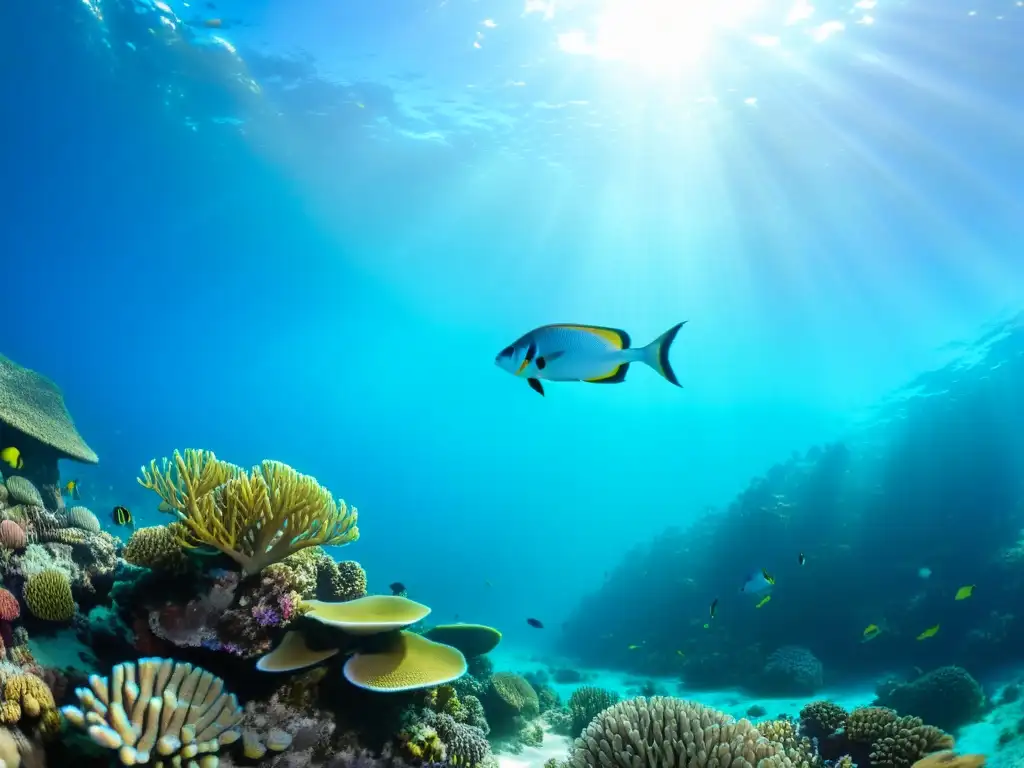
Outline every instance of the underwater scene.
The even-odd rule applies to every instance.
[[[1024,768],[1024,1],[1004,0],[3,0],[0,6],[3,202],[0,219],[0,768],[946,768]]]

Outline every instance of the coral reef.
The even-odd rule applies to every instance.
[[[571,768],[645,765],[649,768],[670,768],[689,758],[686,764],[695,768],[726,766],[733,768],[783,768],[787,761],[781,746],[763,738],[756,728],[746,720],[735,722],[721,712],[692,701],[662,697],[647,698],[639,697],[618,703],[598,714],[574,743],[568,761]]]
[[[601,712],[617,703],[619,695],[605,689],[593,686],[582,686],[571,693],[568,703],[568,711],[570,718],[570,732],[574,737],[580,735],[589,723]]]
[[[31,575],[25,583],[24,598],[27,606],[34,616],[44,620],[58,622],[66,622],[71,620],[76,610],[76,604],[72,595],[70,582],[66,574],[59,570],[48,569]]]
[[[905,715],[912,715],[945,730],[952,731],[981,718],[985,704],[985,697],[980,685],[966,670],[957,666],[945,666],[922,675],[908,683],[883,683],[876,692],[875,705],[893,709]]]
[[[759,681],[760,690],[771,697],[813,695],[823,686],[823,666],[819,659],[808,649],[800,646],[783,646],[774,651],[768,658]]]
[[[484,625],[460,623],[434,626],[423,634],[431,640],[457,648],[468,658],[479,656],[489,653],[500,643],[502,635],[498,630]]]
[[[176,451],[172,459],[164,459],[159,468],[155,460],[141,470],[140,484],[158,493],[165,504],[174,509],[188,534],[178,537],[183,547],[194,547],[199,543],[219,550],[240,565],[244,575],[251,575],[301,549],[326,544],[340,546],[358,539],[357,511],[336,500],[311,477],[300,474],[281,462],[265,461],[247,473],[217,459],[212,452],[188,449],[182,454]]]

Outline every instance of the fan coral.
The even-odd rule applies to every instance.
[[[779,753],[781,747],[767,740],[746,719],[735,722],[723,713],[695,702],[665,697],[640,697],[616,704],[598,715],[575,742],[568,759],[572,768],[645,765],[649,768],[668,768],[683,764],[697,768],[724,766],[735,768],[782,768],[788,761]]]
[[[12,520],[4,520],[0,521],[0,546],[6,549],[15,550],[24,549],[27,544],[27,540],[25,532],[22,526]]]
[[[181,572],[187,569],[188,559],[179,542],[179,537],[175,532],[176,523],[169,526],[156,526],[139,528],[131,536],[124,549],[123,556],[128,563],[153,570],[161,570],[175,572]]]
[[[790,696],[811,695],[821,688],[823,681],[823,667],[819,659],[808,649],[800,646],[783,646],[774,651],[768,658],[761,677],[761,684],[771,696]]]
[[[11,499],[20,504],[43,508],[44,504],[40,493],[33,483],[27,479],[19,476],[13,476],[6,478],[5,484]]]
[[[570,718],[570,735],[574,737],[579,735],[597,714],[615,704],[619,698],[617,694],[602,688],[591,686],[583,686],[573,691],[569,698],[568,707]]]
[[[167,659],[151,658],[114,666],[110,678],[94,675],[89,678],[89,687],[75,690],[81,707],[67,706],[61,710],[69,723],[86,731],[95,743],[110,750],[117,750],[124,765],[145,764],[155,755],[159,766],[166,760],[176,765],[182,759],[190,760],[201,754],[209,755],[238,740],[243,713],[236,697],[224,691],[224,681],[201,668]]]
[[[65,574],[57,570],[45,570],[30,577],[26,582],[24,588],[24,597],[29,610],[38,618],[50,621],[63,622],[70,621],[77,609],[72,595],[70,582]]]
[[[536,717],[539,713],[539,700],[536,692],[529,682],[519,675],[511,673],[499,672],[492,676],[491,683],[492,689],[499,699],[519,715],[526,718]]]
[[[65,513],[68,526],[81,529],[93,533],[100,533],[101,529],[101,525],[95,514],[90,510],[83,506],[75,506],[68,509]]]
[[[986,700],[980,685],[966,670],[957,666],[945,666],[923,675],[910,683],[891,685],[878,692],[878,697],[874,703],[879,706],[888,707],[906,715],[912,715],[945,730],[953,730],[980,719]]]
[[[251,575],[301,549],[326,544],[339,546],[358,539],[357,511],[339,503],[313,479],[279,462],[265,461],[246,474],[219,460],[210,452],[186,450],[184,456],[175,451],[172,464],[167,459],[159,469],[155,461],[142,470],[141,485],[156,491],[174,510],[190,535],[178,538],[182,546],[193,547],[196,541],[219,550],[238,562],[245,575]]]

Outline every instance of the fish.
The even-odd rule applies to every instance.
[[[872,623],[867,626],[863,631],[862,635],[865,641],[870,640],[876,637],[880,634],[881,630],[879,626]]]
[[[634,644],[632,644],[628,646],[628,650],[636,650],[640,648],[640,645]]]
[[[13,445],[0,450],[0,460],[1,460],[15,470],[21,470],[24,466],[24,461],[19,449]]]
[[[165,513],[169,513],[173,514],[175,512],[175,508],[166,501],[161,501],[157,508],[159,512]]]
[[[710,605],[710,609],[709,613],[711,619],[714,619],[718,602],[720,600],[716,597]],[[707,625],[704,626],[707,627]]]
[[[404,592],[406,592],[406,588],[404,584],[396,581],[390,584],[389,587],[393,595],[399,595]]]
[[[528,332],[498,353],[494,360],[498,367],[517,377],[524,377],[531,388],[541,395],[545,394],[541,380],[582,382],[611,384],[624,382],[631,363],[640,362],[650,366],[664,378],[675,386],[682,387],[669,361],[669,350],[685,321],[675,325],[645,347],[632,348],[629,334],[622,330],[608,327],[569,323],[545,325]]]
[[[930,638],[935,636],[938,632],[940,628],[940,624],[937,624],[925,630],[917,636],[916,640],[922,640]]]
[[[798,564],[801,566],[805,565],[806,561],[806,557],[805,557],[804,553],[800,552],[798,558]]]
[[[134,527],[134,521],[131,512],[126,507],[118,505],[114,507],[112,511],[112,518],[114,523],[119,526],[129,526]]]
[[[685,653],[680,650],[676,650],[676,654],[681,657],[685,657]]]
[[[968,585],[962,587],[958,589],[955,595],[954,600],[958,601],[966,599],[972,597],[975,585]]]
[[[526,621],[528,625],[537,629],[543,629],[544,627],[543,623],[539,620],[535,618],[527,618]]]
[[[770,589],[774,584],[774,579],[770,577],[765,569],[761,571],[748,574],[739,591],[755,595]]]
[[[61,489],[62,495],[67,496],[74,500],[80,500],[81,496],[79,486],[79,481],[76,479],[67,482]]]
[[[767,595],[759,601],[755,606],[755,608],[761,608],[771,600],[771,595]]]
[[[485,583],[485,587],[491,588],[493,586],[491,582],[489,580],[485,580],[484,585]]]
[[[763,568],[762,571],[762,575],[766,582],[770,585],[775,585],[775,578],[768,573],[767,569]]]
[[[218,18],[209,18],[211,19],[206,19],[203,23],[206,28],[217,29],[221,28],[223,25],[223,21]]]

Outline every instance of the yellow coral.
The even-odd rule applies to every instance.
[[[70,621],[74,615],[76,608],[67,574],[55,569],[46,569],[28,578],[24,588],[24,599],[32,614],[41,619],[61,622]]]
[[[246,474],[219,460],[210,452],[187,450],[184,456],[175,452],[173,467],[165,458],[161,470],[152,462],[139,481],[145,487],[155,490],[177,513],[189,536],[181,536],[178,542],[187,547],[196,545],[189,538],[220,550],[237,562],[245,575],[251,575],[299,550],[309,547],[346,544],[358,538],[357,511],[339,503],[311,477],[300,474],[285,464],[266,460]]]
[[[3,687],[4,700],[0,713],[0,720],[6,723],[16,723],[24,716],[36,718],[55,710],[56,705],[50,689],[41,679],[30,673],[15,674],[7,679]]]
[[[179,543],[175,531],[180,524],[175,523],[168,526],[156,526],[139,528],[131,536],[124,550],[123,557],[130,564],[155,570],[181,571],[187,567],[188,560]]]

